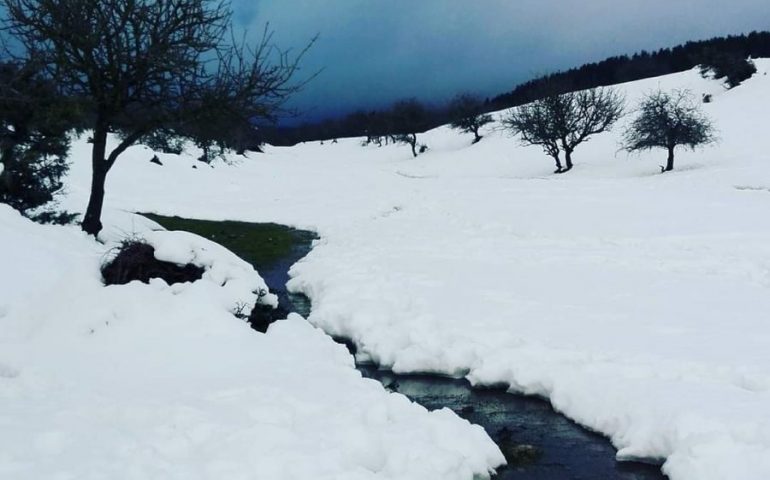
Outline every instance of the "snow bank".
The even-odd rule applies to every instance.
[[[702,105],[719,130],[720,144],[702,151],[677,153],[675,173],[658,174],[665,151],[631,155],[618,152],[621,126],[582,145],[574,152],[575,170],[555,177],[551,161],[536,147],[521,147],[495,124],[488,126],[484,140],[471,146],[471,138],[442,127],[419,137],[431,150],[415,160],[404,146],[361,147],[359,139],[342,139],[336,144],[309,143],[237,159],[239,166],[195,167],[195,151],[179,157],[162,156],[163,168],[149,163],[153,153],[141,146],[128,151],[109,178],[107,204],[114,207],[202,218],[272,221],[316,229],[322,238],[313,252],[293,269],[292,287],[313,297],[311,322],[329,332],[349,336],[358,344],[362,356],[401,372],[432,371],[465,376],[477,383],[505,383],[513,390],[547,396],[560,411],[613,439],[621,459],[640,457],[665,460],[664,469],[673,479],[770,479],[770,228],[770,157],[764,147],[770,92],[770,60],[757,60],[758,74],[732,91],[699,76],[696,70],[619,86],[632,106],[646,91],[688,87],[694,95],[713,94],[712,103]],[[66,205],[74,210],[85,205],[88,185],[87,162],[75,162]]]
[[[193,263],[208,268],[200,282],[170,285],[160,281],[103,287],[98,269],[111,244],[99,245],[74,228],[37,226],[0,204],[0,263],[4,269],[0,281],[0,478],[159,479],[282,479],[469,478],[486,475],[505,460],[483,430],[446,411],[429,412],[400,395],[387,392],[379,383],[361,378],[346,350],[296,314],[270,327],[267,334],[258,334],[230,313],[237,302],[254,301],[253,289],[266,287],[251,267],[220,246],[188,233],[136,230],[137,220],[125,215],[109,216],[113,223],[133,224],[132,229],[155,247],[158,259]]]

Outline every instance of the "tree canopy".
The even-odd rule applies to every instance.
[[[639,151],[657,148],[665,148],[668,152],[666,167],[661,166],[662,171],[669,171],[674,169],[674,151],[677,146],[693,149],[711,143],[715,141],[714,129],[710,120],[705,115],[694,101],[691,92],[684,90],[675,90],[669,93],[658,90],[650,93],[644,97],[639,106],[637,115],[627,128],[624,134],[624,147],[629,151]]]
[[[299,60],[306,50],[293,57],[275,47],[270,31],[266,29],[261,41],[252,46],[234,40],[229,3],[222,0],[17,0],[0,0],[7,11],[5,29],[23,46],[25,55],[41,66],[48,78],[55,78],[60,94],[81,99],[89,108],[93,143],[91,196],[82,225],[86,232],[96,234],[101,228],[100,220],[107,172],[126,149],[144,136],[161,129],[193,137],[199,132],[194,126],[203,122],[213,125],[221,121],[248,123],[256,119],[272,118],[286,99],[301,86],[295,80]],[[108,152],[107,134],[122,131],[120,142]]]
[[[551,95],[514,109],[503,119],[503,123],[512,133],[520,135],[522,143],[526,145],[540,145],[549,156],[554,158],[557,168],[556,173],[563,173],[573,168],[572,154],[577,146],[586,141],[593,135],[609,130],[622,115],[625,101],[622,95],[612,88],[597,88],[575,92],[571,92],[559,95]],[[561,164],[559,154],[564,151],[565,167]]]
[[[483,138],[479,133],[480,128],[494,121],[492,116],[484,112],[484,104],[479,98],[467,93],[456,96],[451,102],[448,107],[448,115],[451,120],[451,127],[466,133],[472,133],[474,136],[473,144],[478,142]]]

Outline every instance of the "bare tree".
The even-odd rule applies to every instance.
[[[292,58],[273,45],[271,32],[266,29],[261,41],[251,47],[232,38],[230,3],[221,0],[0,0],[6,11],[5,28],[24,48],[26,55],[43,65],[49,77],[56,79],[62,96],[83,98],[91,107],[93,135],[91,195],[82,224],[83,231],[96,235],[101,229],[101,216],[106,176],[118,157],[140,138],[160,128],[179,129],[194,122],[214,122],[224,118],[254,119],[272,117],[283,102],[301,86],[292,82],[305,49]],[[107,134],[119,130],[125,133],[116,147],[108,151]]]
[[[545,153],[553,158],[557,168],[556,173],[561,173],[563,169],[560,158],[559,138],[552,120],[552,107],[550,103],[555,101],[557,97],[553,96],[532,102],[518,107],[510,111],[502,120],[503,125],[511,132],[520,136],[521,143],[525,145],[539,145]]]
[[[417,134],[422,132],[427,128],[428,116],[427,112],[424,106],[415,99],[409,99],[397,102],[392,108],[390,112],[390,120],[393,131],[393,136],[395,141],[408,144],[411,148],[414,157],[418,157],[417,138]],[[424,148],[423,145],[418,152],[422,152]]]
[[[571,170],[573,166],[572,155],[578,145],[588,140],[590,136],[608,131],[623,114],[624,97],[615,90],[610,88],[598,88],[559,95],[552,95],[513,109],[502,122],[510,131],[521,136],[522,142],[527,145],[540,145],[548,155],[554,158],[557,168],[556,173],[562,173]],[[559,157],[560,151],[564,152],[565,166],[562,167]]]
[[[483,103],[476,97],[467,93],[456,96],[450,103],[448,110],[448,114],[451,120],[451,127],[466,133],[472,133],[474,136],[473,144],[477,143],[483,138],[479,133],[479,129],[485,125],[494,122],[492,116],[483,112]]]
[[[627,128],[624,134],[624,148],[630,152],[646,150],[654,148],[665,148],[668,152],[666,166],[661,166],[661,172],[670,171],[674,169],[674,152],[677,145],[692,149],[711,143],[715,141],[714,130],[711,122],[701,111],[690,92],[683,90],[675,90],[671,93],[656,91],[649,94],[640,102],[637,116]]]

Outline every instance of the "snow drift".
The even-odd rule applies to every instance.
[[[505,460],[484,431],[446,410],[431,412],[359,375],[347,350],[296,315],[274,325],[263,336],[232,315],[233,307],[243,302],[255,302],[254,290],[267,287],[253,268],[217,244],[185,232],[148,231],[151,222],[119,213],[106,221],[114,230],[105,234],[107,245],[99,245],[75,228],[37,226],[0,204],[1,265],[0,290],[0,478],[159,479],[281,479],[467,478],[486,475]],[[103,287],[98,268],[118,231],[129,231],[154,246],[158,259],[200,265],[207,270],[199,282],[169,285],[161,280]]]

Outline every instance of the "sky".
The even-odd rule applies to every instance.
[[[437,105],[447,101],[458,93],[467,92],[486,97],[509,91],[517,84],[543,74],[620,54],[630,54],[643,49],[650,50],[714,36],[770,29],[770,1],[766,0],[543,0],[233,0],[234,21],[251,35],[259,38],[267,21],[275,32],[275,42],[283,48],[302,49],[316,34],[320,37],[303,61],[300,76],[321,72],[288,104],[302,113],[298,118],[284,120],[285,124],[313,121],[350,112],[356,109],[384,107],[399,99],[413,97]]]

